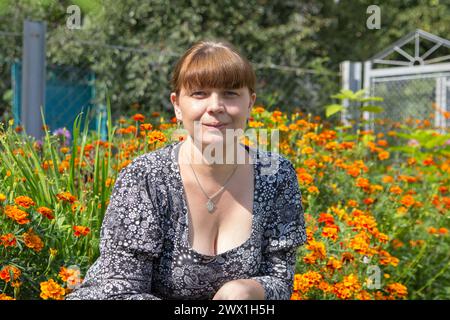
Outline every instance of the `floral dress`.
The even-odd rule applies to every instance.
[[[120,172],[114,187],[101,229],[100,240],[100,256],[87,272],[82,284],[66,296],[66,300],[89,299],[130,299],[149,300],[172,299],[212,299],[219,288],[226,282],[237,279],[254,279],[264,287],[266,300],[289,300],[292,293],[297,247],[306,242],[306,237],[302,199],[295,169],[290,161],[278,153],[245,146],[251,157],[254,168],[254,182],[253,215],[251,236],[239,246],[214,256],[200,254],[190,247],[188,236],[188,210],[186,197],[178,163],[179,141],[172,143],[152,152],[139,156]]]

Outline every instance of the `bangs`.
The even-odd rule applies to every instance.
[[[236,52],[230,50],[230,48],[218,45],[201,47],[191,52],[183,60],[184,63],[180,66],[178,76],[174,84],[175,90],[178,95],[183,86],[188,91],[201,88],[236,89],[246,87],[253,93],[255,89],[255,75],[250,63]]]

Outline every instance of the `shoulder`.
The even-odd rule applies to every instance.
[[[172,161],[171,155],[171,151],[175,143],[172,143],[150,152],[140,155],[135,158],[125,167],[120,171],[119,175],[124,176],[131,176],[138,179],[146,177],[150,174],[154,176],[160,173],[168,173],[163,170],[168,170]]]
[[[257,161],[260,166],[260,175],[275,176],[277,179],[270,179],[278,181],[278,185],[286,181],[286,179],[291,179],[296,178],[296,171],[294,166],[292,162],[284,155],[274,151],[260,150],[260,148],[257,152]]]

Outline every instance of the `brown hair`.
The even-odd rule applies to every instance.
[[[255,92],[256,77],[253,68],[248,60],[238,52],[236,48],[231,44],[223,40],[221,41],[199,41],[187,50],[177,63],[173,72],[171,81],[172,91],[179,95],[182,87],[189,91],[195,88],[226,88],[235,89],[244,87],[248,87],[251,94]]]

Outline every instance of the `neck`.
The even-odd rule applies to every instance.
[[[230,144],[208,145],[196,144],[188,137],[180,146],[180,153],[179,160],[181,164],[187,165],[191,165],[195,172],[203,176],[208,176],[223,181],[223,177],[228,175],[235,169],[236,165],[250,163],[250,156],[244,146],[236,141]]]

